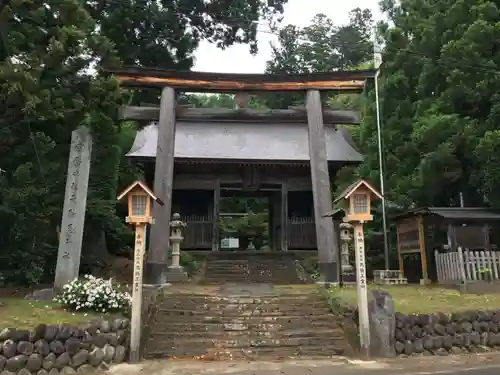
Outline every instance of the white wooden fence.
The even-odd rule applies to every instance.
[[[435,251],[435,255],[438,283],[456,283],[471,282],[490,279],[495,280],[500,280],[500,252],[494,251],[471,251],[458,248],[458,252],[442,253]]]

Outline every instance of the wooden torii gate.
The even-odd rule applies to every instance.
[[[162,207],[155,203],[153,209],[156,224],[152,226],[146,270],[147,280],[149,284],[162,284],[166,282],[168,237],[164,232],[170,220],[174,169],[174,154],[176,118],[180,108],[176,103],[176,92],[211,92],[228,93],[247,92],[251,93],[268,92],[303,92],[306,98],[305,118],[308,124],[311,175],[318,250],[318,260],[320,271],[326,277],[326,281],[336,283],[339,279],[337,261],[339,251],[331,218],[324,216],[332,210],[332,198],[325,140],[324,123],[336,115],[330,111],[324,110],[321,101],[320,91],[363,92],[366,79],[374,76],[375,70],[339,71],[331,73],[319,73],[295,75],[245,74],[231,74],[196,72],[183,72],[137,67],[118,69],[106,69],[107,73],[114,74],[123,87],[157,88],[162,89],[160,107],[125,107],[122,111],[122,118],[141,120],[157,120],[159,125],[154,181],[154,193],[166,204]],[[243,109],[245,112],[254,111],[254,115],[273,117],[271,109],[263,111]],[[241,114],[242,109],[236,109],[231,112]],[[345,124],[350,122],[347,115]]]

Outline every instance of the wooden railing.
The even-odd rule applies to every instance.
[[[187,225],[183,232],[184,239],[181,245],[182,249],[187,249],[191,250],[200,249],[211,249],[213,236],[213,221],[212,216],[191,215],[189,216],[183,216],[182,219]],[[288,219],[288,245],[289,249],[317,249],[315,224],[314,219],[309,217],[292,217]]]
[[[288,220],[288,249],[317,249],[316,234],[315,223],[313,218],[309,217],[289,217]]]
[[[183,232],[184,239],[181,245],[182,249],[212,249],[213,227],[213,220],[211,216],[193,215],[188,216],[183,216],[182,219],[187,225]]]
[[[452,283],[471,282],[490,279],[493,280],[500,280],[500,252],[494,251],[475,251],[463,250],[459,247],[457,252],[443,253],[435,252],[438,282],[443,283]]]

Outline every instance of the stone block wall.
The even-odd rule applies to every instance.
[[[490,350],[500,350],[500,311],[470,311],[450,314],[438,313],[434,314],[412,315],[395,314],[396,321],[395,338],[395,350],[398,355],[441,355],[483,352]]]
[[[141,315],[142,332],[141,333],[141,350],[143,349],[151,331],[151,324],[157,311],[157,300],[162,297],[164,292],[170,285],[159,286],[149,285],[143,287],[143,299]]]
[[[451,313],[416,314],[406,315],[394,311],[394,307],[391,296],[384,292],[369,292],[369,313],[371,340],[371,354],[373,358],[381,357],[435,355],[442,356],[451,354],[478,353],[495,350],[500,352],[500,311],[483,311],[479,310]],[[357,308],[344,303],[341,299],[329,296],[329,304],[334,312],[343,316],[343,328],[353,348],[359,351],[359,320]]]
[[[39,325],[31,331],[8,328],[0,330],[0,375],[53,375],[89,372],[97,368],[101,368],[112,363],[119,363],[125,361],[129,345],[130,323],[128,319],[115,319],[110,321],[102,320],[76,327],[64,324],[58,325]]]

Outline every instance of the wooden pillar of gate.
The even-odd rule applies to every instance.
[[[172,192],[174,165],[175,131],[176,116],[175,112],[176,98],[176,94],[174,89],[170,87],[165,87],[162,89],[158,127],[157,149],[155,161],[154,184],[154,192],[164,203],[163,207],[155,202],[153,206],[153,215],[156,224],[151,227],[150,244],[146,266],[146,279],[147,283],[156,285],[166,283],[166,278],[169,242],[169,224],[171,216]]]
[[[339,278],[337,262],[339,249],[335,236],[333,224],[331,218],[324,216],[332,211],[332,199],[325,136],[321,98],[319,90],[308,90],[307,95],[306,105],[308,124],[310,163],[313,196],[313,201],[316,231],[318,254],[318,265],[325,282],[332,283],[339,283]]]
[[[219,251],[220,249],[220,204],[221,196],[220,181],[218,178],[215,183],[214,193],[213,200],[213,207],[212,218],[213,222],[212,233],[212,251]]]

